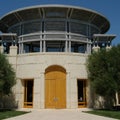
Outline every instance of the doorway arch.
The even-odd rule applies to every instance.
[[[66,108],[66,71],[63,67],[56,65],[55,65],[48,67],[45,71],[45,108]]]

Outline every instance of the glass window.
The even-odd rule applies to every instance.
[[[65,31],[65,22],[61,21],[46,21],[45,24],[45,30],[48,31]]]
[[[13,44],[9,42],[3,42],[4,52],[5,54],[9,54],[10,50],[10,46]]]
[[[22,34],[21,33],[20,29],[20,25],[15,25],[17,26],[11,27],[8,31],[8,32],[15,33],[18,35]]]
[[[39,41],[37,42],[30,42],[24,43],[24,53],[36,52],[40,52],[40,42]]]
[[[40,25],[41,27],[41,22],[39,21],[36,21],[32,22],[24,23],[23,32],[23,34],[28,34],[30,33],[39,32],[41,29]]]
[[[82,79],[78,80],[77,79],[77,84],[78,98],[78,107],[86,107],[87,103],[86,98],[86,80],[80,80]]]
[[[71,25],[70,29],[71,27],[71,32],[74,33],[82,34],[83,35],[87,35],[87,25],[85,24],[79,23],[71,22],[70,26]]]
[[[46,44],[47,48],[46,46],[46,51],[49,52],[64,52],[65,50],[65,41],[47,41]]]
[[[85,53],[86,49],[86,44],[84,44],[76,42],[72,42],[71,48],[71,52],[84,53]]]

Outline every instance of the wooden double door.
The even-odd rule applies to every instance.
[[[60,109],[62,108],[66,108],[66,73],[65,69],[59,66],[52,66],[48,68],[45,73],[45,108],[56,108]]]

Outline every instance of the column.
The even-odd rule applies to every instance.
[[[19,54],[22,54],[23,52],[23,37],[21,38],[19,38],[19,43],[18,41],[19,45]]]
[[[2,44],[0,47],[0,53],[4,53],[4,46]]]
[[[107,43],[106,50],[110,50],[111,48],[111,41],[107,41]]]
[[[70,78],[71,82],[71,89],[70,87],[71,91],[70,90],[71,94],[70,92],[71,97],[71,108],[78,108],[78,99],[77,95],[78,97],[77,86],[77,80],[75,76],[71,76]]]
[[[93,46],[93,49],[92,47],[93,52],[97,52],[101,49],[100,48],[99,46]]]
[[[23,83],[22,79],[19,78],[18,77],[16,82],[18,83],[14,86],[15,88],[13,92],[15,93],[15,97],[18,107],[19,108],[23,108],[24,104],[24,87],[22,83]]]
[[[46,41],[44,39],[43,44],[43,52],[46,52]]]
[[[40,93],[41,89],[41,85],[40,81],[41,81],[39,77],[34,79],[34,82],[33,93],[34,91],[33,96],[33,108],[38,109],[42,108],[41,107],[40,102],[41,94]]]
[[[10,46],[10,55],[17,55],[17,46],[12,46],[14,45]]]
[[[23,41],[25,39],[22,37],[21,49],[21,53],[24,53]]]
[[[65,52],[68,52],[68,41],[66,39],[65,44]]]
[[[19,45],[19,55],[21,52],[20,47],[21,49],[20,42]]]
[[[21,53],[23,53],[23,43],[21,43]]]
[[[110,50],[111,48],[112,47],[107,45],[106,48],[106,50]]]
[[[87,54],[90,54],[91,52],[91,44],[89,43],[87,43],[86,50]]]
[[[33,101],[34,99],[33,104],[33,108],[37,109],[35,108],[40,109],[40,108],[43,109],[45,108],[45,83],[44,72],[41,72],[39,77],[35,78],[34,81],[34,91],[33,89],[34,93],[33,94],[34,96]]]
[[[69,41],[69,52],[71,52],[71,41]]]
[[[43,51],[42,40],[40,40],[40,52],[42,52]]]
[[[70,71],[67,71],[66,78],[66,108],[69,109],[71,108],[71,82],[70,75]]]
[[[46,74],[42,71],[40,74],[40,108],[43,109],[45,108],[45,76],[44,75]]]
[[[96,40],[94,43],[93,49],[92,47],[93,52],[98,52],[100,50],[100,46],[99,48],[98,44]]]

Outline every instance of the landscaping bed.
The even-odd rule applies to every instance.
[[[119,119],[120,119],[120,111],[110,110],[95,110],[91,111],[86,111],[86,113],[88,113],[98,115],[112,118]]]
[[[2,111],[1,109],[0,114],[0,120],[5,119],[12,117],[13,117],[24,114],[28,113],[29,112],[21,111],[7,110],[8,111],[4,110]]]

